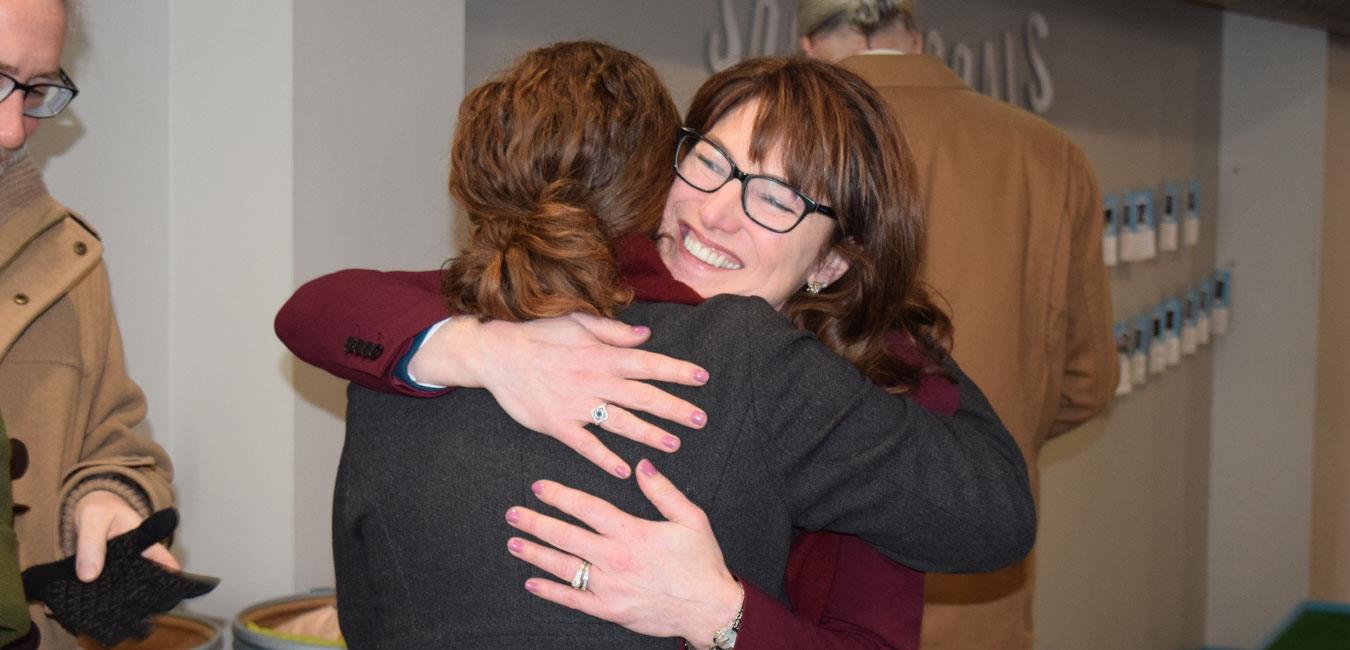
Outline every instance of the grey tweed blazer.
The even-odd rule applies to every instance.
[[[649,325],[655,334],[645,348],[698,362],[712,378],[704,388],[662,387],[705,408],[710,422],[704,430],[671,430],[684,439],[680,452],[666,455],[606,433],[605,443],[632,463],[647,456],[708,513],[732,572],[783,599],[785,565],[794,529],[827,530],[858,535],[900,563],[925,571],[962,572],[994,570],[1024,557],[1035,539],[1035,512],[1021,453],[978,389],[952,365],[961,393],[961,409],[954,417],[933,416],[906,398],[891,397],[759,299],[723,295],[696,307],[638,302],[622,314],[625,321]],[[351,648],[551,648],[558,647],[675,648],[673,640],[644,637],[539,599],[522,589],[525,580],[538,572],[507,554],[506,543],[513,531],[502,518],[512,504],[550,510],[531,496],[530,483],[545,477],[593,493],[632,513],[653,519],[659,516],[632,482],[613,478],[554,441],[516,425],[484,390],[459,390],[432,400],[376,393],[353,385],[349,392],[347,433],[335,490],[333,533],[340,620]]]

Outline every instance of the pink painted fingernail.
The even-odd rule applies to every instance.
[[[672,451],[676,450],[678,448],[680,443],[679,439],[671,435],[666,435],[662,440],[662,445]]]
[[[506,515],[506,519],[509,523],[514,524],[519,523],[520,517],[518,510],[516,508],[512,508],[507,511]]]
[[[643,458],[638,465],[638,470],[646,476],[651,477],[655,476],[657,472],[655,466],[649,461]]]
[[[615,467],[615,475],[623,479],[629,478],[631,475],[631,471],[628,466],[624,465],[619,465]]]
[[[707,414],[701,411],[696,411],[691,414],[691,421],[697,426],[701,427],[707,424]]]
[[[694,376],[695,381],[699,382],[700,384],[705,383],[709,380],[710,377],[707,371],[702,369],[695,371]]]
[[[542,481],[536,481],[531,485],[531,489],[533,493],[537,496],[542,495],[544,487]]]
[[[525,584],[525,589],[532,593],[537,593],[539,589],[538,584],[532,580],[528,580]]]
[[[522,540],[512,538],[514,539],[508,540],[508,549],[513,553],[521,553],[524,548]]]
[[[650,334],[650,328],[645,326],[634,326],[632,331],[636,334],[641,336],[645,336]]]

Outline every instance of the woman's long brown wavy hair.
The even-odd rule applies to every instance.
[[[775,147],[780,147],[787,180],[837,212],[840,227],[820,253],[823,258],[832,249],[850,264],[848,272],[818,294],[799,291],[786,301],[783,311],[795,325],[816,334],[832,351],[848,360],[873,382],[896,393],[908,392],[924,374],[938,367],[915,367],[887,352],[886,332],[898,331],[938,361],[950,351],[951,327],[948,315],[935,304],[919,277],[926,245],[925,219],[912,155],[886,104],[864,80],[838,66],[805,58],[767,59],[749,59],[716,75],[702,85],[692,103],[685,124],[704,133],[743,103],[758,101],[749,155],[760,164]]]
[[[460,255],[449,263],[443,288],[452,311],[511,321],[557,316],[576,311],[611,317],[633,299],[632,291],[619,277],[612,246],[613,238],[631,232],[653,233],[659,224],[666,191],[674,179],[669,147],[680,123],[677,110],[655,70],[635,55],[595,41],[560,43],[529,52],[501,74],[470,92],[461,104],[451,155],[449,190],[468,218],[472,229]]]

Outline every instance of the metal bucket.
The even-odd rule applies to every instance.
[[[329,589],[272,600],[249,607],[236,616],[232,624],[233,650],[310,650],[316,648],[340,648],[345,646],[336,641],[298,638],[273,631],[276,627],[301,615],[334,605],[336,601],[334,590]]]
[[[116,650],[223,650],[222,625],[217,621],[182,612],[172,612],[157,616],[155,626],[152,632],[146,639],[128,641],[115,646]],[[107,646],[86,637],[79,637],[79,647],[84,650],[108,650]]]

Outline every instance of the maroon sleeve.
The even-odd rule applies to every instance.
[[[393,372],[397,363],[408,351],[414,338],[425,329],[449,316],[448,308],[440,292],[441,272],[384,272],[362,269],[350,269],[319,277],[301,286],[278,312],[274,325],[277,336],[300,359],[338,377],[377,391],[425,397],[445,393],[420,391],[395,378]]]
[[[882,649],[912,650],[918,647],[923,600],[923,574],[894,563],[857,538],[826,533],[832,543],[820,545],[834,551],[832,584],[826,584],[825,608],[816,619],[795,613],[751,584],[744,583],[747,598],[736,648],[747,650],[787,649],[807,650]]]

